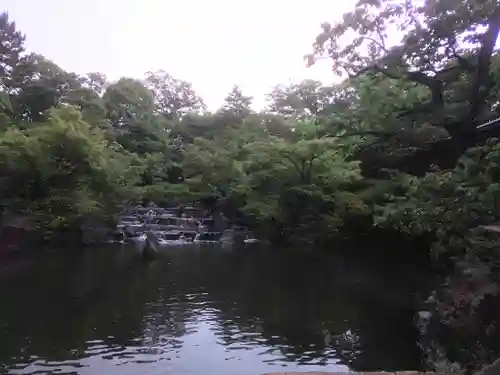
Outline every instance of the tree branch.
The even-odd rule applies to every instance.
[[[363,40],[364,39],[371,41],[381,48],[384,52],[389,53],[389,52],[386,48],[384,43],[382,42],[380,42],[373,38],[365,36],[363,36]]]
[[[356,132],[346,133],[339,135],[333,135],[330,137],[335,138],[342,138],[356,136],[365,136],[369,135],[388,138],[397,133],[399,130],[394,132],[386,131],[366,130],[368,131],[360,131]]]
[[[426,86],[430,89],[432,98],[432,102],[436,108],[440,108],[440,109],[444,107],[443,82],[439,79],[434,77],[428,76],[421,72],[408,72],[407,76],[409,80],[420,84]]]
[[[307,162],[307,168],[305,168],[305,174],[307,178],[306,184],[311,182],[313,161],[319,158],[319,155],[315,154],[311,156]]]
[[[458,54],[454,46],[455,44],[454,37],[452,38],[448,38],[448,45],[446,49],[448,55],[456,59],[461,69],[469,73],[473,73],[475,71],[476,67],[476,66],[467,59],[462,56]]]
[[[375,64],[362,69],[358,72],[356,76],[358,76],[369,71],[377,72],[383,74],[389,78],[394,79],[400,79],[405,78],[413,82],[418,83],[429,88],[431,92],[432,102],[435,108],[440,109],[444,108],[443,82],[439,79],[435,77],[429,76],[422,72],[417,71],[413,72],[408,71],[401,74],[397,74],[379,66],[380,65]]]
[[[471,98],[470,119],[474,120],[477,118],[485,104],[485,100],[491,89],[492,85],[490,71],[491,59],[495,45],[499,35],[500,29],[500,10],[497,10],[489,20],[488,25],[488,29],[482,37],[481,46],[477,58],[477,67],[471,92]]]
[[[293,159],[291,155],[286,155],[286,154],[282,156],[290,161],[293,166],[299,173],[300,177],[304,183],[305,180],[305,176],[304,171],[296,161],[294,160]]]
[[[380,41],[378,41],[375,39],[371,37],[366,36],[362,36],[363,39],[369,40],[376,44],[380,48],[386,53],[389,53],[389,51],[386,47],[385,40],[380,29],[379,25],[375,25],[375,31],[379,37]],[[366,29],[370,29],[370,26],[365,23],[363,19],[358,20]]]

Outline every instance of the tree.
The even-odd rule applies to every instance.
[[[348,161],[342,151],[336,151],[337,140],[332,138],[315,139],[309,140],[305,139],[289,142],[271,136],[270,139],[247,145],[248,155],[244,164],[247,183],[244,211],[268,232],[280,233],[281,241],[312,242],[319,240],[327,233],[334,233],[341,229],[351,214],[364,215],[368,209],[364,203],[352,190],[361,177],[358,162]]]
[[[39,121],[43,119],[46,111],[64,101],[67,95],[81,86],[77,75],[65,71],[51,61],[40,55],[34,54],[30,54],[21,58],[13,69],[11,74],[11,78],[8,82],[8,91],[10,92],[11,100],[17,118],[22,120],[33,121]]]
[[[103,95],[103,99],[107,110],[109,120],[117,130],[125,130],[132,126],[135,121],[138,121],[152,115],[154,110],[154,100],[153,93],[147,88],[140,81],[128,78],[122,78],[115,83],[109,85]]]
[[[274,113],[287,117],[302,119],[317,116],[322,116],[327,114],[332,103],[335,98],[335,88],[323,86],[321,82],[312,80],[305,80],[299,83],[286,86],[282,85],[275,86],[271,93],[268,96],[269,106],[269,110]]]
[[[237,119],[243,119],[247,117],[252,111],[251,107],[253,98],[249,96],[244,95],[239,87],[235,85],[231,91],[225,99],[224,103],[219,110],[220,114],[229,115]]]
[[[430,101],[427,108],[436,124],[444,124],[448,115],[445,91],[448,86],[465,74],[469,79],[469,92],[466,109],[457,121],[452,117],[454,128],[450,126],[450,131],[470,134],[481,119],[488,115],[490,109],[485,106],[493,84],[490,67],[495,45],[500,29],[500,9],[495,1],[491,0],[479,2],[474,0],[448,1],[428,1],[421,5],[415,1],[391,0],[360,0],[352,12],[344,14],[342,21],[334,24],[324,23],[314,45],[314,53],[306,56],[309,66],[318,58],[327,56],[332,59],[334,72],[340,75],[346,74],[351,78],[367,72],[378,72],[394,79],[402,79],[422,85],[429,91]],[[389,45],[388,35],[398,29],[402,36],[401,42],[393,46]],[[353,34],[345,46],[341,41],[342,37]]]
[[[98,126],[109,131],[109,123],[107,120],[107,112],[104,101],[102,99],[96,92],[89,88],[83,87],[79,87],[68,93],[64,99],[65,103],[78,108],[82,115],[84,120],[93,125]]]
[[[128,189],[137,176],[131,166],[128,158],[117,151],[114,145],[107,142],[101,132],[83,121],[79,112],[72,108],[50,109],[47,121],[25,131],[14,128],[8,128],[0,138],[0,168],[2,179],[2,204],[7,204],[19,212],[35,215],[45,227],[53,229],[68,225],[90,215],[103,215],[112,213],[123,200],[133,196]]]
[[[164,71],[161,70],[157,72],[147,72],[146,77],[145,84],[153,93],[155,104],[155,112],[163,116],[169,120],[177,120],[181,118],[187,113],[198,113],[206,108],[204,102],[195,92],[191,84],[185,81],[179,80]]]
[[[169,134],[165,130],[161,118],[153,117],[149,118],[141,119],[136,121],[127,129],[122,129],[116,136],[117,142],[128,151],[139,154],[141,156],[152,153],[161,153],[169,157],[171,148],[169,144],[170,142]]]
[[[87,74],[81,78],[82,86],[87,89],[89,89],[95,93],[96,95],[101,96],[109,84],[105,75],[101,73],[96,72],[87,73]]]
[[[105,75],[98,73],[88,73],[88,74],[78,77],[78,87],[68,93],[64,99],[65,103],[75,106],[80,110],[85,121],[108,131],[110,130],[109,121],[107,121],[107,110],[102,95],[108,84]]]
[[[11,77],[12,71],[18,63],[22,53],[24,52],[24,45],[25,37],[21,32],[17,30],[15,22],[9,21],[9,17],[7,12],[0,13],[0,91],[6,90],[3,86],[8,82]]]
[[[185,155],[183,163],[184,176],[193,193],[198,194],[203,197],[210,197],[214,196],[219,199],[223,199],[230,196],[232,186],[239,182],[238,176],[241,172],[237,160],[234,159],[235,151],[229,144],[224,148],[219,147],[219,144],[215,141],[198,138],[195,142],[186,149]]]

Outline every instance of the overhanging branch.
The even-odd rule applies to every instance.
[[[375,64],[360,70],[356,76],[359,76],[370,71],[382,74],[392,79],[407,79],[413,82],[418,83],[429,88],[432,98],[432,102],[435,107],[440,109],[444,107],[443,82],[439,78],[427,75],[425,73],[417,71],[414,72],[408,71],[400,73],[396,73],[384,68],[377,64]]]
[[[482,37],[481,46],[477,58],[477,66],[471,92],[471,100],[470,119],[473,120],[477,118],[485,104],[485,100],[489,93],[492,87],[492,79],[490,73],[491,60],[494,48],[500,32],[500,10],[497,10],[488,21],[488,29]]]

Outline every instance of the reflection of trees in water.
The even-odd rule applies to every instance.
[[[133,332],[138,330],[135,322],[123,320],[114,309],[101,309],[97,301],[103,301],[112,305],[113,294],[107,292],[115,287],[110,276],[108,280],[99,268],[103,264],[109,265],[109,259],[100,256],[100,261],[89,268],[88,253],[82,256],[73,254],[73,258],[51,258],[43,261],[23,279],[6,285],[5,292],[9,293],[6,305],[0,309],[0,320],[10,324],[6,332],[7,340],[1,341],[9,346],[0,352],[7,357],[15,354],[21,347],[28,354],[34,353],[50,360],[59,360],[67,357],[69,353],[83,353],[86,347],[86,341],[109,336],[101,334],[106,321],[121,327],[113,331],[118,335],[122,332]],[[121,299],[115,294],[114,303]],[[100,281],[107,283],[106,289]]]
[[[328,359],[336,358],[358,370],[373,369],[401,369],[419,367],[419,352],[416,345],[417,338],[412,323],[413,312],[410,292],[404,292],[404,280],[393,276],[387,272],[372,272],[340,263],[339,258],[332,262],[326,262],[324,257],[304,254],[281,256],[256,252],[250,253],[233,253],[199,252],[196,257],[190,257],[189,266],[183,267],[182,279],[190,278],[192,285],[202,285],[209,294],[213,306],[219,310],[219,326],[214,332],[223,344],[231,348],[258,346],[278,347],[285,360],[318,363]],[[174,262],[183,260],[174,258]]]
[[[0,362],[11,363],[13,357],[35,355],[51,361],[65,360],[85,356],[90,343],[97,343],[102,346],[131,346],[140,345],[137,341],[144,333],[144,321],[157,307],[150,304],[158,298],[154,281],[158,276],[158,266],[137,262],[136,255],[133,251],[120,251],[115,248],[106,248],[65,257],[54,257],[39,263],[36,268],[23,278],[4,286],[0,293],[6,302],[0,310],[0,321],[9,323],[3,330],[0,345]],[[179,331],[178,326],[173,323],[172,327]],[[177,336],[183,335],[181,331],[173,334]],[[20,363],[27,359],[20,357]]]
[[[404,284],[404,279],[390,272],[370,270],[336,259],[331,261],[321,254],[283,254],[258,250],[244,251],[226,251],[221,249],[191,250],[178,248],[170,250],[153,263],[137,263],[127,250],[103,249],[84,253],[81,258],[74,257],[59,263],[42,265],[23,282],[19,281],[8,288],[7,307],[0,309],[0,320],[14,323],[0,345],[0,360],[18,356],[21,351],[51,360],[66,359],[84,354],[92,341],[100,340],[104,346],[156,346],[178,350],[183,344],[181,338],[195,329],[197,320],[207,320],[220,343],[230,350],[257,348],[277,354],[280,360],[304,363],[324,363],[338,360],[357,370],[382,369],[402,369],[418,367],[418,356],[412,324],[411,293],[403,290],[414,286]]]

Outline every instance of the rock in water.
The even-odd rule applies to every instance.
[[[152,232],[147,232],[147,237],[141,253],[142,258],[146,260],[151,260],[155,258],[158,254],[158,249],[157,245],[156,238]]]

